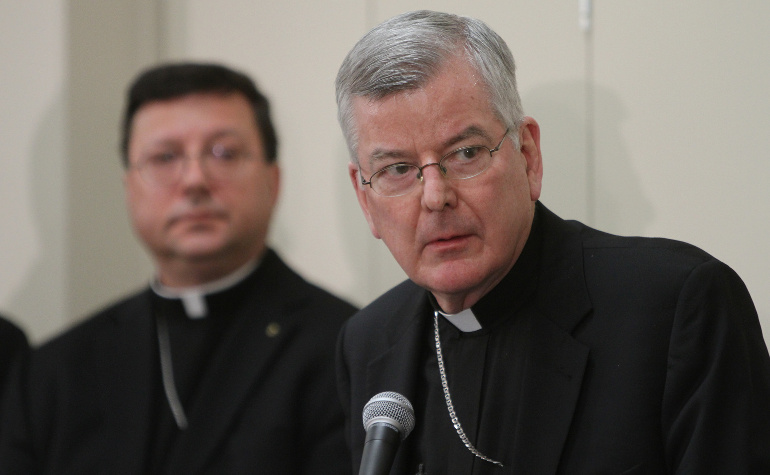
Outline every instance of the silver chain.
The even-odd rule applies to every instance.
[[[183,406],[180,401],[176,388],[172,364],[169,333],[167,322],[165,316],[158,316],[156,320],[159,348],[162,380],[165,394],[171,410],[172,414],[179,429],[183,430],[188,427],[188,423]]]
[[[439,312],[434,310],[434,328],[435,344],[438,364],[444,396],[451,421],[458,435],[463,443],[473,455],[483,460],[491,463],[500,467],[505,466],[500,462],[496,461],[486,456],[476,449],[470,441],[464,431],[454,409],[449,390],[443,358],[439,334],[438,318]]]

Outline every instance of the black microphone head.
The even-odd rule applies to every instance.
[[[363,408],[363,421],[364,429],[368,431],[369,427],[373,424],[378,423],[382,423],[390,426],[398,432],[402,440],[406,438],[414,428],[415,424],[415,417],[413,408],[409,400],[399,393],[393,392],[382,392],[372,397]]]

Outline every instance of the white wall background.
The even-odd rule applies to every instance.
[[[545,167],[543,203],[558,213],[618,234],[670,237],[692,242],[731,265],[745,280],[761,316],[766,341],[770,341],[770,257],[764,240],[770,233],[770,91],[770,3],[765,0],[593,1],[592,29],[587,33],[578,27],[578,1],[468,0],[218,0],[31,0],[24,2],[0,2],[0,311],[22,326],[35,342],[47,339],[99,307],[145,284],[153,269],[127,224],[117,149],[119,120],[125,86],[139,69],[163,59],[218,60],[252,74],[273,103],[284,179],[281,200],[271,238],[274,247],[308,278],[362,305],[405,277],[382,244],[370,236],[347,179],[345,146],[336,122],[333,81],[342,58],[358,38],[379,21],[403,11],[422,8],[450,11],[482,18],[505,38],[517,59],[524,108],[541,123]]]

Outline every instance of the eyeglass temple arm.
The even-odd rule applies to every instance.
[[[358,171],[361,180],[361,184],[364,185],[369,185],[371,188],[371,181],[367,181],[365,180],[359,166]]]

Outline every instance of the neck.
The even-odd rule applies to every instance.
[[[232,274],[237,272],[244,267],[249,266],[259,260],[264,253],[264,247],[259,251],[233,259],[228,259],[220,257],[195,260],[158,260],[157,280],[164,287],[178,290],[201,287],[228,277]]]
[[[157,279],[150,284],[157,294],[169,298],[175,298],[189,296],[198,296],[218,292],[230,288],[242,280],[254,270],[259,264],[259,260],[254,260],[249,262],[227,275],[214,280],[198,285],[182,287],[170,287],[166,285],[161,281]]]
[[[440,307],[442,312],[449,314],[456,314],[466,309],[468,309],[479,300],[485,294],[469,293],[460,295],[454,294],[444,294],[436,292],[431,292]]]

